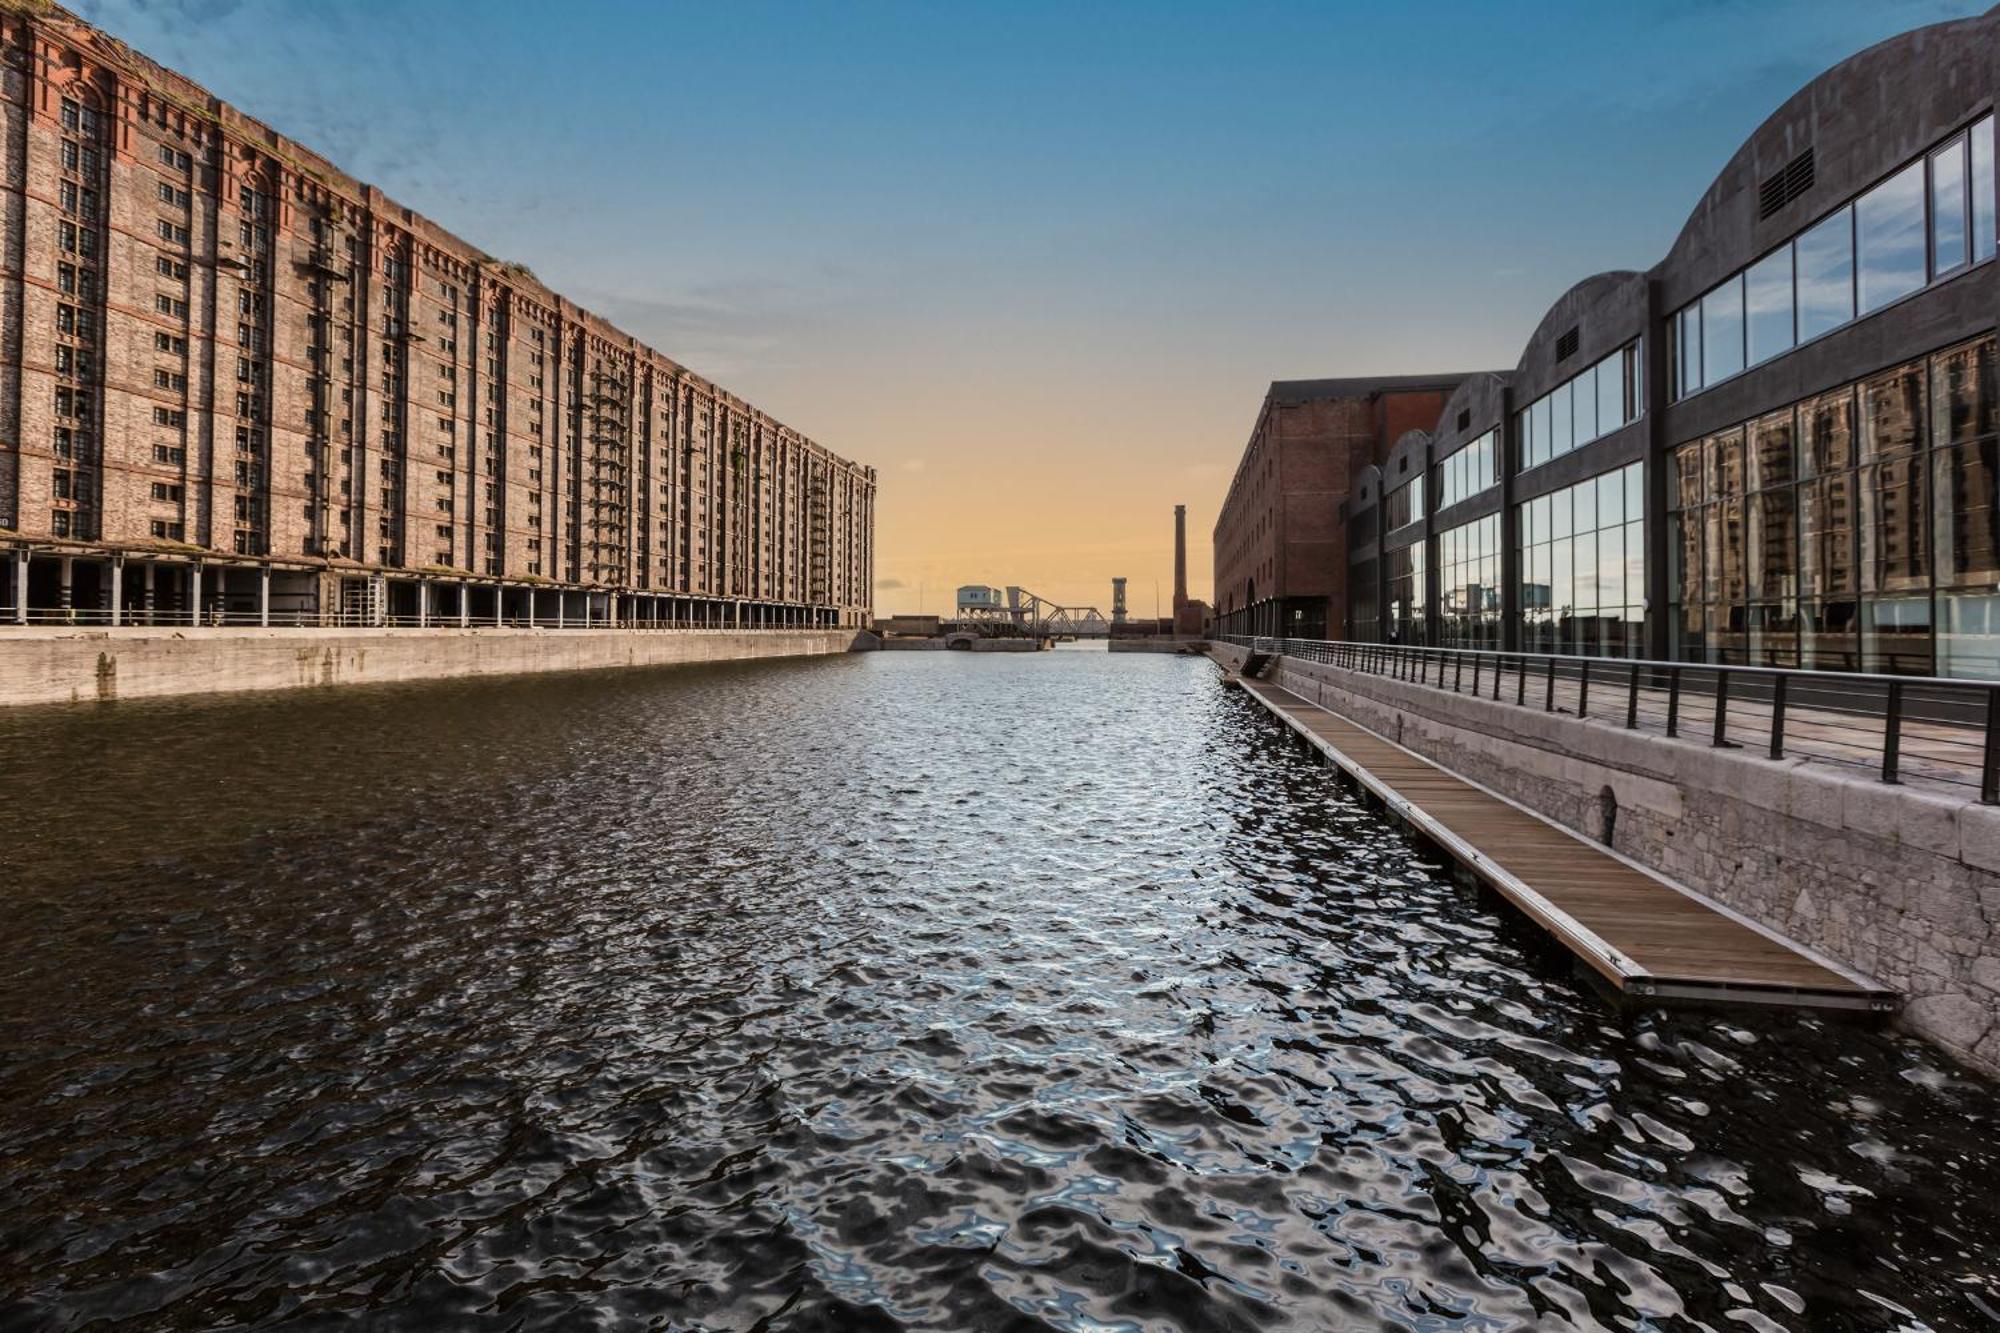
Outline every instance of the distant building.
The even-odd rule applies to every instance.
[[[1270,385],[1213,531],[1215,632],[1336,638],[1349,616],[1347,541],[1342,507],[1363,470],[1384,460],[1392,442],[1407,429],[1434,425],[1447,397],[1468,376],[1457,373],[1275,382]]]
[[[999,611],[1008,605],[1006,595],[1001,589],[984,585],[962,585],[956,591],[956,606],[959,614]]]

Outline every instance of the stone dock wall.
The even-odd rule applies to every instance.
[[[2000,1075],[2000,809],[1907,786],[1890,786],[1805,759],[1774,760],[1628,730],[1619,725],[1450,693],[1285,657],[1275,659],[1263,678],[1331,708],[1422,755],[1903,993],[1902,1024],[1976,1068]],[[1211,654],[1232,670],[1243,661],[1244,649],[1217,644]]]
[[[329,686],[343,684],[678,664],[843,653],[858,645],[852,628],[758,632],[480,628],[458,629],[180,628],[67,630],[34,628],[0,630],[0,706]]]

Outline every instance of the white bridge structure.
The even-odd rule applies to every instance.
[[[1009,586],[1004,591],[979,585],[968,585],[958,590],[956,620],[963,626],[1012,626],[1023,634],[1050,637],[1109,637],[1110,622],[1095,606],[1065,606],[1049,601],[1020,586]]]

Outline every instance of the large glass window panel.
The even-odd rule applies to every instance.
[[[1852,208],[1844,207],[1796,238],[1794,245],[1796,272],[1798,340],[1803,342],[1846,324],[1854,317]]]
[[[1645,509],[1644,484],[1644,462],[1633,462],[1622,469],[1623,476],[1622,489],[1624,497],[1624,518],[1631,523],[1643,520]]]
[[[1739,429],[1709,437],[1704,446],[1704,461],[1706,465],[1705,490],[1710,501],[1742,495],[1743,491],[1742,455],[1743,451],[1743,433]]]
[[[1940,585],[2000,584],[2000,442],[1990,437],[1980,442],[1938,449],[1934,454],[1933,518],[1937,539],[1937,580]]]
[[[1618,469],[1600,475],[1594,482],[1581,483],[1585,486],[1595,486],[1595,508],[1598,526],[1607,526],[1621,522],[1624,514],[1623,487],[1625,474],[1623,469]]]
[[[1971,252],[1974,263],[1994,257],[1996,241],[1994,144],[1994,117],[1987,116],[1973,126],[1970,136],[1970,184]]]
[[[1903,455],[1922,447],[1924,442],[1924,365],[1920,362],[1910,362],[1863,382],[1860,389],[1861,432],[1861,457],[1868,458]]]
[[[1938,599],[1937,674],[1945,676],[2000,681],[2000,594],[1990,592],[1942,594]]]
[[[1749,268],[1745,275],[1745,301],[1749,363],[1754,365],[1790,349],[1795,341],[1793,294],[1792,247],[1787,245]]]
[[[1821,475],[1851,467],[1854,461],[1852,434],[1853,394],[1852,389],[1842,389],[1808,401],[1801,407],[1801,427],[1803,434],[1801,457],[1803,471],[1808,475]]]
[[[1676,318],[1677,348],[1678,396],[1684,397],[1703,388],[1699,305],[1695,304],[1683,309]]]
[[[1797,591],[1797,553],[1795,549],[1795,502],[1793,490],[1789,487],[1757,494],[1748,500],[1747,561],[1752,600],[1768,601],[1793,597]]]
[[[1572,515],[1573,531],[1579,535],[1594,530],[1598,525],[1597,491],[1593,482],[1586,482],[1567,488]]]
[[[1704,383],[1710,386],[1744,369],[1744,320],[1743,287],[1740,275],[1728,280],[1702,298],[1702,362]]]
[[[1600,434],[1617,429],[1626,423],[1625,408],[1625,377],[1624,358],[1621,352],[1598,362],[1594,372],[1598,430]]]
[[[1986,437],[2000,428],[2000,415],[1995,414],[2000,395],[1996,390],[1994,339],[1986,338],[1932,357],[1933,444],[1961,443]]]
[[[1623,354],[1626,362],[1628,387],[1627,408],[1624,419],[1629,421],[1638,419],[1643,413],[1645,400],[1644,393],[1644,376],[1643,339],[1627,348]]]
[[[1643,522],[1631,521],[1624,525],[1625,604],[1636,612],[1642,612],[1646,597],[1645,574],[1645,551],[1643,539]]]
[[[1581,611],[1594,610],[1599,604],[1598,582],[1598,532],[1580,529],[1572,544],[1575,565],[1574,604]]]
[[[1865,315],[1921,288],[1926,282],[1924,163],[1913,163],[1860,197],[1854,205],[1857,260],[1857,311]]]
[[[1551,457],[1551,402],[1545,395],[1531,406],[1531,425],[1534,441],[1534,451],[1533,466],[1545,462]]]
[[[1566,382],[1548,395],[1552,416],[1552,430],[1550,448],[1550,457],[1558,457],[1571,451],[1575,446],[1572,385]]]
[[[1851,472],[1840,472],[1818,478],[1799,486],[1802,593],[1822,597],[1852,594],[1856,590],[1854,518],[1856,512],[1855,475]]]
[[[1704,499],[1704,485],[1703,442],[1695,441],[1677,448],[1672,454],[1673,484],[1672,500],[1675,508],[1689,509],[1700,505]]]
[[[1795,606],[1791,603],[1765,603],[1748,606],[1746,615],[1747,659],[1750,665],[1777,668],[1790,668],[1796,665],[1798,648],[1798,626]]]
[[[1860,498],[1862,503],[1860,539],[1862,587],[1864,591],[1911,591],[1928,588],[1930,569],[1927,508],[1924,495],[1924,459],[1904,457],[1867,465],[1859,470]]]
[[[1552,538],[1558,539],[1570,537],[1573,530],[1573,499],[1569,489],[1563,489],[1544,497],[1547,503],[1550,522],[1549,531]]]
[[[1961,136],[1929,155],[1932,271],[1933,275],[1942,275],[1968,263],[1968,244],[1966,140]]]
[[[1626,553],[1624,547],[1625,529],[1622,524],[1601,529],[1598,534],[1596,580],[1597,604],[1600,609],[1618,609],[1633,599],[1628,593],[1625,586]]]
[[[1597,437],[1600,432],[1598,421],[1594,371],[1587,371],[1571,381],[1570,387],[1572,391],[1574,426],[1573,437],[1575,444],[1579,446]]]
[[[1709,507],[1711,516],[1704,558],[1706,602],[1725,605],[1743,601],[1745,587],[1743,501],[1729,498]]]
[[[1795,480],[1794,451],[1794,414],[1791,408],[1761,417],[1750,425],[1746,454],[1747,490],[1754,491],[1788,485]]]
[[[1863,671],[1904,675],[1932,675],[1931,652],[1931,603],[1928,595],[1865,599],[1862,604],[1861,658]]]
[[[1838,671],[1859,670],[1858,603],[1851,598],[1822,601],[1805,601],[1800,604],[1800,666],[1804,669]]]
[[[1550,549],[1550,603],[1552,611],[1559,617],[1568,616],[1574,607],[1573,557],[1571,540],[1566,538],[1552,542]]]

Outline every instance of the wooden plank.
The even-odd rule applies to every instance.
[[[1718,906],[1336,714],[1281,688],[1244,676],[1236,682],[1286,724],[1312,741],[1336,762],[1619,989],[1634,995],[1874,1009],[1893,1007],[1894,993],[1817,960],[1794,943],[1736,917]]]

